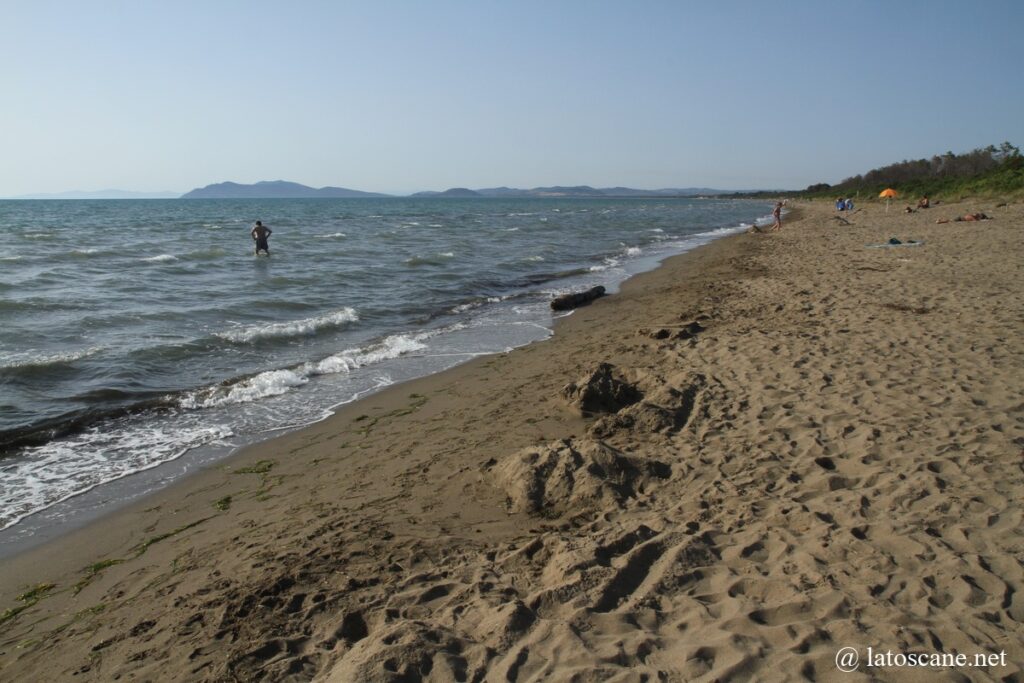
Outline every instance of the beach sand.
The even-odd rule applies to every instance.
[[[731,236],[674,259],[559,323],[553,339],[386,390],[304,430],[247,449],[227,461],[68,536],[4,562],[0,570],[0,660],[0,679],[15,681],[360,681],[1024,680],[1024,416],[1023,412],[1024,204],[964,203],[908,214],[868,204],[841,226],[826,203],[794,204],[781,233]],[[867,647],[876,652],[995,654],[995,666],[930,669],[866,666]],[[838,672],[835,655],[848,646],[862,656],[856,674]],[[972,210],[996,217],[981,223],[934,223]],[[924,240],[921,246],[866,248],[893,238]]]

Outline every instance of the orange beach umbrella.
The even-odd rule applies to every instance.
[[[880,198],[886,198],[886,212],[888,212],[890,199],[898,196],[898,194],[893,188],[888,188],[884,190],[879,194]]]

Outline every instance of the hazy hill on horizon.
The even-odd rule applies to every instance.
[[[184,199],[207,198],[346,198],[364,197],[377,198],[394,196],[385,194],[359,191],[346,188],[330,187],[314,188],[293,182],[279,180],[275,181],[261,181],[254,184],[241,184],[228,181],[209,185],[189,191],[180,197]]]
[[[666,188],[651,190],[622,187],[600,188],[585,185],[581,186],[559,186],[537,187],[530,189],[522,189],[505,187],[487,188],[473,190],[465,188],[451,188],[442,192],[432,191],[417,192],[410,196],[427,198],[462,197],[502,198],[533,197],[670,197],[724,194],[726,191],[709,188]]]
[[[277,180],[246,184],[229,181],[211,184],[182,194],[175,192],[143,192],[112,189],[93,191],[74,191],[26,194],[7,198],[37,200],[64,199],[162,199],[183,198],[187,199],[206,198],[233,199],[312,198],[382,198],[403,196],[328,186],[316,188],[289,181]],[[734,191],[717,190],[710,188],[665,188],[649,190],[624,187],[597,188],[587,185],[577,186],[544,186],[525,189],[504,186],[476,189],[453,187],[443,191],[423,191],[407,195],[415,198],[528,198],[551,197],[680,197],[727,194]]]
[[[652,197],[691,196],[720,194],[726,191],[709,188],[666,188],[651,190],[622,187],[600,188],[583,185],[579,186],[548,186],[525,189],[505,187],[474,189],[455,187],[442,191],[421,191],[408,196],[416,198],[523,198],[556,197]],[[243,184],[228,181],[195,189],[183,195],[182,198],[320,198],[391,197],[396,195],[368,192],[336,187],[314,188],[292,182],[280,180]]]

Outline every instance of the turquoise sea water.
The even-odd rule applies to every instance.
[[[661,259],[746,226],[770,211],[764,202],[688,199],[392,199],[336,200],[222,200],[0,201],[0,522],[0,529],[98,486],[160,465],[199,448],[218,453],[324,417],[336,406],[393,383],[445,369],[477,355],[507,350],[548,336],[554,319],[548,305],[552,295],[600,284],[610,287]],[[273,228],[270,258],[254,257],[249,231],[256,218]]]

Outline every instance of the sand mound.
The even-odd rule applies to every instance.
[[[669,466],[659,461],[629,456],[602,443],[591,440],[568,439],[553,442],[543,446],[528,448],[510,456],[494,467],[495,483],[507,493],[507,507],[510,512],[526,512],[546,517],[558,517],[569,511],[576,512],[595,506],[621,507],[626,500],[645,493],[656,480],[669,478],[671,471]]]
[[[623,371],[608,363],[600,363],[587,375],[563,388],[560,394],[575,412],[584,417],[598,417],[590,429],[590,435],[598,439],[606,438],[617,432],[628,431],[639,433],[660,433],[676,431],[687,425],[698,403],[698,395],[708,383],[706,376],[696,373],[683,375],[670,380],[646,370]]]
[[[682,389],[669,384],[659,378],[648,380],[644,399],[624,408],[613,414],[600,417],[590,428],[590,434],[598,438],[605,438],[619,431],[649,432],[670,432],[678,430],[686,426],[697,407],[699,394],[707,383],[706,378],[700,373],[685,377],[680,383]]]
[[[613,365],[608,363],[600,363],[593,371],[579,380],[565,386],[562,391],[562,395],[576,411],[585,416],[603,413],[614,413],[625,407],[640,401],[644,396],[636,386],[625,379],[618,373]]]

